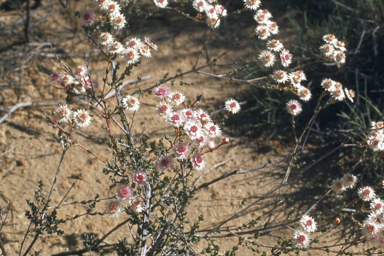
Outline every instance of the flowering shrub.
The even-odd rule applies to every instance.
[[[384,247],[383,217],[384,205],[379,191],[383,185],[374,183],[375,187],[356,184],[366,182],[357,170],[359,164],[367,160],[366,155],[378,153],[384,150],[383,121],[371,122],[367,134],[346,138],[338,148],[314,161],[313,166],[342,147],[355,147],[363,150],[353,168],[319,186],[325,190],[321,198],[311,198],[309,209],[295,209],[298,218],[293,219],[290,212],[282,223],[271,225],[276,209],[283,203],[282,190],[300,178],[300,174],[312,167],[300,159],[300,154],[306,149],[309,136],[320,113],[333,106],[345,104],[349,107],[360,99],[358,88],[356,92],[328,74],[310,88],[309,78],[303,66],[296,66],[299,56],[295,56],[279,39],[279,27],[270,11],[262,8],[262,2],[258,0],[244,0],[241,9],[230,12],[230,8],[215,0],[210,1],[198,0],[182,3],[154,0],[151,4],[152,11],[178,12],[187,18],[206,25],[209,32],[204,44],[208,42],[210,35],[225,25],[225,20],[235,14],[252,13],[255,23],[255,28],[248,37],[262,42],[263,48],[253,54],[252,63],[259,66],[268,75],[249,79],[239,76],[236,70],[219,75],[202,71],[208,67],[230,65],[220,63],[221,57],[237,47],[232,48],[203,65],[198,66],[202,50],[190,70],[181,72],[170,78],[168,74],[145,89],[138,88],[122,93],[125,80],[149,58],[156,58],[162,46],[148,35],[134,38],[130,32],[130,24],[140,17],[139,8],[145,4],[133,1],[89,0],[85,10],[72,16],[79,18],[83,26],[82,31],[105,58],[105,75],[100,82],[96,80],[94,72],[87,61],[77,66],[65,63],[53,49],[54,55],[62,68],[61,72],[53,73],[49,82],[64,92],[66,96],[65,103],[58,104],[52,113],[43,112],[51,129],[57,131],[62,152],[56,175],[49,193],[44,193],[41,182],[34,201],[26,200],[30,209],[25,212],[30,222],[18,254],[28,255],[40,236],[56,233],[61,236],[60,224],[84,217],[120,218],[122,222],[101,238],[85,233],[83,237],[84,250],[72,254],[96,251],[102,255],[107,255],[101,244],[110,233],[117,232],[119,227],[125,225],[129,226],[131,234],[122,234],[110,253],[120,255],[195,255],[206,254],[217,255],[222,252],[213,239],[233,236],[239,239],[224,255],[235,255],[241,245],[245,245],[249,253],[261,253],[259,248],[272,250],[273,255],[303,250],[317,250],[342,254],[351,246],[369,242],[369,246]],[[202,95],[193,98],[177,89],[175,80],[190,73],[197,73],[208,77],[248,84],[266,91],[285,92],[289,99],[281,109],[291,122],[293,149],[289,155],[277,161],[247,170],[237,170],[223,175],[200,186],[195,186],[200,178],[210,171],[210,153],[224,151],[231,141],[225,127],[232,115],[241,116],[243,109],[237,94],[220,103],[217,111],[207,111],[213,106],[205,106]],[[187,219],[187,210],[198,191],[230,176],[248,173],[281,163],[289,159],[282,183],[265,192],[263,196],[209,230],[201,229],[200,225],[204,220],[204,213],[196,220]],[[104,165],[103,172],[108,177],[114,197],[100,199],[98,194],[93,201],[84,201],[90,207],[84,214],[63,218],[58,216],[63,206],[61,202],[51,207],[53,194],[65,155],[68,150],[85,150]],[[315,51],[317,59],[307,65],[318,63],[326,64],[335,69],[347,65],[351,48],[333,34],[327,33],[317,38],[323,42]],[[76,131],[96,128],[96,117],[103,120],[103,128],[109,134],[105,146],[111,151],[108,160],[78,141]],[[150,105],[155,121],[166,123],[173,131],[157,141],[152,141],[144,130],[139,134],[135,133],[135,115],[144,114],[142,106]],[[222,226],[239,216],[275,191],[279,191],[267,213],[248,222],[226,227]],[[321,232],[334,229],[343,219],[354,225],[345,243],[336,243],[331,246],[341,248],[334,250],[328,245],[316,245],[321,239]],[[328,197],[332,209],[322,206],[321,210],[339,214],[333,221],[314,209]],[[279,236],[273,244],[260,242],[264,237],[272,234],[277,228],[285,228],[285,236]],[[304,126],[297,129],[297,121],[304,112],[311,113]],[[124,136],[117,139],[111,127],[112,122],[116,124]],[[337,200],[349,193],[353,199],[348,203],[338,204]],[[78,98],[86,99],[86,106],[79,107],[75,103]],[[147,104],[145,99],[150,97],[158,102],[154,105]],[[194,244],[204,243],[205,248],[198,252]],[[95,89],[97,82],[103,84],[102,94]],[[191,181],[192,176],[204,172],[195,182]],[[104,200],[103,210],[97,211],[99,203]],[[25,244],[28,234],[33,234],[33,238]],[[1,251],[5,255],[4,245],[0,239]],[[68,2],[59,1],[66,8]],[[256,226],[263,220],[263,227]]]

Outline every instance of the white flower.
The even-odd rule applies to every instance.
[[[284,67],[288,67],[291,64],[292,60],[292,54],[289,53],[289,50],[283,49],[280,55],[280,56],[282,64]]]
[[[140,108],[140,104],[139,100],[135,97],[130,95],[126,95],[128,96],[124,97],[122,101],[123,103],[124,108],[130,111],[136,111]]]
[[[126,45],[131,48],[135,49],[139,51],[139,50],[142,45],[143,44],[141,40],[137,38],[131,38],[127,43],[126,41]]]
[[[343,90],[341,89],[337,89],[331,92],[331,96],[335,99],[339,101],[341,101],[345,99],[345,95]]]
[[[370,207],[373,212],[378,213],[382,213],[384,209],[384,203],[381,199],[377,198],[375,198],[375,200],[374,198],[370,204]]]
[[[378,234],[380,228],[382,228],[382,225],[381,225],[369,220],[365,220],[361,228],[363,235],[367,237],[367,238],[371,238]]]
[[[206,7],[208,4],[203,0],[194,0],[193,3],[193,8],[194,8],[199,12],[204,12],[206,8]]]
[[[127,48],[123,53],[122,57],[127,59],[128,61],[127,63],[130,65],[134,64],[138,62],[140,57],[139,52],[133,48]]]
[[[219,27],[220,25],[220,20],[218,16],[215,11],[215,14],[213,15],[207,15],[207,21],[209,26],[213,29],[215,29]]]
[[[144,57],[150,58],[151,56],[151,54],[149,46],[146,44],[142,44],[139,49],[141,55],[146,56]]]
[[[110,214],[112,218],[113,217],[117,217],[121,212],[122,214],[123,208],[120,200],[111,200],[106,203],[106,212]]]
[[[114,41],[113,37],[110,33],[106,32],[103,33],[102,32],[100,36],[101,40],[101,44],[106,46],[110,46]]]
[[[180,112],[173,112],[168,115],[166,120],[167,122],[175,127],[181,127],[185,120],[183,115],[180,114]]]
[[[273,73],[272,77],[276,82],[280,83],[284,83],[288,81],[289,77],[287,74],[287,72],[282,70],[278,70]]]
[[[172,106],[166,102],[161,101],[156,107],[156,108],[158,112],[162,118],[168,118],[168,116],[172,111]]]
[[[130,204],[130,209],[134,212],[139,213],[143,211],[144,210],[141,199],[138,197],[132,197],[129,202]]]
[[[355,92],[352,90],[348,90],[347,88],[343,89],[345,90],[345,93],[348,98],[352,103],[354,102],[353,98],[355,97]]]
[[[199,170],[203,169],[205,167],[206,161],[205,156],[201,154],[196,154],[192,156],[192,164],[194,169]]]
[[[333,53],[333,56],[336,63],[343,64],[345,63],[346,57],[345,53],[343,51],[339,51],[335,50]]]
[[[182,104],[185,100],[185,96],[179,92],[177,91],[173,91],[175,92],[171,92],[168,96],[168,97],[174,105],[178,105]]]
[[[294,246],[300,249],[303,249],[308,247],[311,241],[311,238],[308,233],[305,232],[300,230],[296,230],[293,235],[292,240],[292,241],[294,244]]]
[[[225,109],[234,114],[238,113],[240,110],[240,104],[235,100],[231,99],[225,102]]]
[[[271,51],[263,50],[260,54],[258,58],[262,63],[265,67],[270,67],[274,65],[275,61],[275,56]]]
[[[110,45],[109,49],[110,53],[115,54],[119,54],[125,51],[125,49],[121,44],[120,42],[116,41],[115,41]]]
[[[331,189],[337,194],[339,194],[346,190],[346,188],[343,183],[343,181],[339,179],[336,179],[332,181]]]
[[[328,78],[326,79],[325,79],[321,82],[321,86],[326,90],[330,92],[334,91],[335,90],[336,90],[335,84],[336,82]]]
[[[92,117],[89,114],[87,110],[81,109],[76,111],[78,112],[74,113],[74,119],[76,124],[80,127],[86,127],[90,125]]]
[[[224,6],[218,4],[215,6],[215,10],[217,14],[219,17],[223,17],[227,16],[227,11],[224,7]]]
[[[257,34],[259,39],[265,40],[269,37],[271,33],[269,27],[265,25],[258,25],[255,29],[255,33]]]
[[[268,49],[272,51],[272,50],[276,52],[278,52],[282,50],[284,48],[282,43],[278,40],[275,39],[268,41],[267,46]]]
[[[332,44],[336,43],[337,41],[336,37],[332,34],[327,34],[323,36],[323,40],[327,43]]]
[[[312,233],[316,231],[317,227],[315,226],[317,225],[314,219],[311,217],[307,215],[303,215],[300,220],[300,223],[303,228],[306,232]]]
[[[269,21],[267,24],[269,30],[271,34],[278,34],[279,30],[279,29],[276,22],[272,21]]]
[[[195,117],[196,119],[197,113],[191,109],[183,109],[182,108],[181,113],[186,120],[193,120]]]
[[[125,16],[120,14],[121,15],[118,15],[112,18],[112,23],[114,27],[114,29],[119,30],[123,29],[125,26],[127,22],[126,21]]]
[[[269,20],[272,16],[268,10],[258,10],[254,16],[254,18],[258,23],[263,24],[267,24]]]
[[[359,188],[358,191],[358,196],[364,201],[370,201],[374,199],[376,195],[374,189],[368,186],[364,186],[366,187]]]
[[[153,0],[156,6],[160,8],[163,8],[167,7],[168,3],[168,1],[166,0]]]
[[[58,119],[58,123],[69,123],[71,119],[72,113],[71,109],[66,105],[68,104],[63,104],[65,105],[59,105],[59,107],[55,109],[56,118]]]
[[[261,4],[261,1],[259,0],[244,0],[245,6],[250,9],[253,10],[257,10]]]
[[[335,48],[339,49],[340,51],[344,52],[346,51],[345,44],[343,41],[336,41],[338,42],[334,43]]]
[[[210,122],[205,125],[204,126],[205,130],[206,129],[208,135],[213,138],[216,137],[222,136],[221,135],[222,133],[220,127],[211,122]]]
[[[352,188],[356,185],[357,179],[357,177],[351,174],[348,173],[344,175],[341,179],[341,182],[342,180],[344,186],[347,188]]]
[[[310,100],[312,95],[311,94],[310,90],[302,86],[301,85],[298,89],[298,94],[301,100],[305,101],[309,101]]]
[[[158,50],[158,47],[155,39],[150,39],[152,38],[145,37],[144,42],[145,40],[145,44],[146,42],[152,49],[157,50]]]
[[[102,9],[103,9],[107,10],[108,8],[108,6],[111,1],[112,0],[95,0],[99,3],[99,7]]]
[[[323,54],[328,57],[332,55],[334,51],[334,47],[330,44],[325,44],[321,46],[320,49]]]
[[[184,129],[186,133],[191,139],[192,140],[196,138],[202,131],[202,127],[200,122],[196,122],[195,120],[189,120],[191,121],[187,121],[184,126]]]
[[[289,113],[295,116],[302,112],[302,107],[301,104],[297,101],[295,100],[291,100],[286,104],[286,108]]]

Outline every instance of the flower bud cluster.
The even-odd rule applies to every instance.
[[[345,55],[346,50],[344,41],[340,41],[332,34],[327,34],[323,36],[323,40],[326,41],[324,45],[320,46],[320,50],[323,55],[328,61],[335,62],[339,64],[344,64],[346,59],[346,53]]]

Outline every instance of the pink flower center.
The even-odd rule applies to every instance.
[[[141,203],[140,199],[137,199],[133,200],[132,204],[137,205],[135,206],[139,206]]]
[[[111,203],[109,207],[111,209],[109,210],[113,212],[118,210],[118,204],[114,203]]]
[[[196,133],[198,131],[198,127],[195,125],[191,127],[191,132]]]
[[[235,108],[237,104],[235,103],[237,102],[232,102],[230,105],[231,108]]]
[[[382,208],[382,204],[381,203],[377,203],[375,208],[378,209]]]
[[[313,222],[312,220],[307,220],[306,225],[308,226],[312,226]]]
[[[118,25],[119,24],[123,22],[122,16],[121,18],[120,16],[116,18],[115,21]]]
[[[173,115],[172,118],[173,121],[179,121],[180,120],[180,116],[176,114],[177,115]]]
[[[298,239],[302,244],[305,240],[306,242],[306,236],[304,235],[299,235]]]
[[[168,106],[167,105],[164,105],[160,106],[160,111],[162,112],[166,112],[168,110]]]
[[[215,11],[214,7],[213,9],[212,7],[209,11],[209,13],[213,14]]]
[[[145,179],[144,175],[142,174],[138,174],[136,177],[138,181],[144,181]]]
[[[369,224],[367,230],[371,233],[373,233],[375,230],[375,226],[370,224],[370,226]]]
[[[130,197],[131,195],[131,191],[126,187],[125,187],[120,190],[120,194],[121,196],[127,198],[125,197]]]
[[[137,45],[136,41],[132,40],[129,44],[131,47],[135,47],[133,46]]]
[[[204,4],[201,0],[197,5],[200,7],[202,7]]]
[[[84,71],[83,70],[80,66],[79,68],[76,69],[76,72],[79,74]]]
[[[264,10],[263,11],[264,14],[268,14],[270,12],[266,9]]]
[[[369,196],[370,194],[370,190],[369,189],[365,189],[363,193],[365,194],[363,195]]]
[[[88,116],[86,113],[82,113],[78,115],[78,118],[83,122],[85,122]]]
[[[161,163],[163,166],[167,166],[169,163],[168,159],[163,159],[161,162]]]
[[[181,95],[179,94],[175,94],[173,97],[173,99],[178,100],[180,100],[181,99]]]
[[[200,164],[204,161],[203,160],[201,156],[197,156],[196,159],[196,163]]]
[[[295,104],[291,104],[293,105],[290,105],[290,109],[293,111],[297,109],[297,106]]]
[[[189,111],[189,110],[185,112],[185,114],[188,118],[192,118],[193,116],[193,115],[192,111]]]
[[[135,55],[133,51],[129,51],[127,54],[127,56],[131,59],[133,59]]]
[[[90,14],[86,13],[85,15],[84,13],[84,20],[89,21],[93,20],[92,19],[92,16]]]
[[[59,113],[61,117],[65,117],[69,114],[68,113],[67,109],[63,108],[61,109],[60,109]]]
[[[215,132],[216,132],[216,127],[215,126],[211,126],[209,129],[210,131]]]
[[[178,149],[179,153],[184,153],[186,150],[187,149],[183,146],[180,146]]]

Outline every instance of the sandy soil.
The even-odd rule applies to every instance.
[[[0,234],[9,255],[17,255],[20,249],[20,245],[30,221],[25,217],[26,204],[25,199],[33,199],[38,179],[43,181],[45,194],[49,192],[61,156],[61,147],[58,141],[58,130],[47,124],[41,111],[52,112],[55,106],[47,107],[21,108],[11,115],[0,127],[1,154],[0,163],[0,206],[10,205],[10,214]],[[159,51],[153,53],[153,58],[143,60],[140,68],[135,68],[129,80],[150,75],[150,78],[138,84],[138,88],[144,89],[152,86],[168,72],[172,75],[189,70],[195,62],[203,43],[209,32],[205,24],[197,24],[187,20],[179,15],[170,15],[163,19],[160,14],[150,19],[153,26],[148,29],[137,29],[132,36],[142,37],[147,36],[158,37]],[[284,163],[242,175],[232,176],[198,191],[192,203],[187,209],[189,220],[194,221],[203,213],[206,219],[201,223],[201,230],[211,229],[258,199],[281,183],[288,164]],[[73,187],[65,198],[63,207],[59,211],[59,218],[70,218],[87,210],[87,205],[75,204],[70,202],[93,199],[97,193],[103,198],[114,196],[115,191],[107,176],[102,173],[104,164],[80,148],[76,147],[70,149],[65,157],[52,198],[52,205],[58,204],[73,185]],[[201,185],[234,170],[246,170],[276,161],[292,152],[292,143],[285,144],[280,141],[272,141],[273,146],[265,152],[245,145],[243,136],[226,133],[232,139],[230,144],[210,154],[206,168],[193,174],[196,179],[206,171],[212,169],[196,185]],[[10,73],[15,77],[14,84],[21,84],[22,94],[13,89],[4,89],[5,106],[9,107],[19,102],[32,101],[50,102],[55,101],[63,102],[65,95],[60,89],[48,83],[50,73],[61,70],[54,58],[41,55],[30,58],[22,68],[22,72]],[[82,249],[81,235],[85,232],[103,235],[125,219],[123,215],[118,218],[104,216],[82,217],[65,223],[60,227],[65,232],[63,236],[44,235],[39,238],[33,249],[47,255],[73,250]],[[241,91],[247,90],[247,85],[231,83],[199,74],[193,73],[182,78],[183,82],[195,82],[194,86],[172,86],[192,100],[201,93],[204,97],[199,106],[207,109],[222,108],[224,102],[229,98],[236,98]],[[255,24],[249,26],[250,16],[243,20],[239,18],[229,19],[227,27],[211,34],[211,39],[199,61],[201,66],[250,34]],[[158,100],[152,96],[141,97],[142,107],[135,116],[134,134],[139,135],[143,129],[155,140],[167,134],[173,134],[173,129],[153,113]],[[104,159],[111,160],[111,153],[105,144],[107,138],[102,119],[95,114],[91,127],[76,132],[76,137],[80,143],[87,147]],[[274,205],[276,192],[221,227],[225,228],[247,223],[261,215],[262,219],[254,228],[262,228],[267,220],[268,214]],[[247,40],[237,49],[231,52],[219,60],[218,65],[240,60],[255,61],[257,54],[253,40]],[[278,207],[270,221],[270,225],[288,222],[287,215],[293,208],[297,211],[290,218],[294,219],[308,209],[306,204],[289,202]],[[80,32],[75,32],[77,36],[73,39],[54,47],[54,50],[80,53],[88,49],[96,49]],[[102,86],[103,68],[102,56],[94,52],[89,66],[100,93]],[[61,12],[60,16],[50,15],[42,23],[42,27],[47,28],[51,26],[70,31],[70,24],[64,24],[62,18],[70,17],[67,10]],[[262,237],[257,240],[260,244],[275,245],[277,238],[287,236],[289,240],[293,232],[290,228],[277,229],[273,231],[271,236]],[[330,244],[337,242],[343,229],[341,225],[326,233],[317,233],[313,236]],[[122,237],[130,237],[128,226],[124,226],[106,239],[105,244],[112,244]],[[217,243],[221,246],[221,253],[237,244],[237,237],[217,239]],[[62,61],[74,69],[78,65],[85,65],[81,54],[70,58],[62,57]],[[283,190],[283,196],[299,191],[302,183],[298,183]],[[228,68],[213,67],[204,70],[216,74],[224,73]],[[238,255],[259,255],[242,246]],[[8,19],[1,22],[19,19],[16,12],[7,15]],[[114,124],[111,130],[118,136],[122,136],[121,130]],[[307,255],[325,255],[324,251],[309,251]],[[123,92],[132,93],[134,84],[129,84]],[[104,202],[100,202],[95,210],[102,211]],[[25,248],[31,241],[33,234],[27,236]],[[199,252],[207,244],[204,242],[196,247]],[[281,16],[276,22],[284,23],[288,20]],[[297,223],[283,225],[292,228],[298,227]],[[259,145],[265,143],[262,139],[251,143]],[[288,28],[282,35],[290,35],[292,30]],[[51,51],[47,49],[39,51],[47,55]],[[224,165],[214,168],[216,164],[226,161]],[[46,64],[38,63],[46,57]],[[232,33],[225,33],[225,29],[231,29]],[[241,206],[244,197],[249,199]],[[236,26],[245,30],[235,30]],[[69,23],[77,23],[75,19]],[[74,108],[82,106],[74,104]],[[220,234],[229,234],[225,231]],[[112,99],[111,106],[115,104]]]

